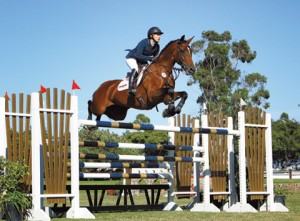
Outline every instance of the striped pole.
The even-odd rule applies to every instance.
[[[205,148],[198,146],[179,146],[164,144],[146,144],[128,143],[110,142],[106,142],[98,141],[100,142],[94,141],[79,141],[79,146],[84,147],[101,147],[112,148],[131,149],[145,149],[162,150],[191,151],[198,151],[203,152]]]
[[[176,132],[193,133],[214,134],[233,135],[237,135],[238,137],[241,133],[237,130],[230,130],[222,128],[217,128],[212,127],[208,128],[201,128],[179,127],[172,127],[163,125],[141,124],[128,123],[118,122],[100,121],[84,120],[83,120],[79,120],[79,125],[82,126],[94,126],[108,128],[130,129],[139,130],[152,130],[159,131]]]
[[[127,155],[107,154],[88,154],[80,153],[80,159],[90,159],[109,160],[131,160],[150,161],[162,161],[181,162],[204,162],[204,159],[200,157],[174,157],[154,156],[147,156],[131,155]]]
[[[82,168],[115,168],[119,169],[126,168],[162,168],[169,169],[170,167],[171,166],[167,163],[134,163],[112,162],[108,163],[96,162],[79,162],[79,167]],[[70,165],[72,164],[68,163],[68,167],[72,166]]]
[[[168,179],[170,176],[170,174],[166,173],[155,174],[143,173],[102,173],[80,173],[80,178],[87,179],[92,178],[97,179],[95,178],[104,179],[117,179],[126,178],[145,179]],[[70,177],[70,175],[68,172],[67,176]]]

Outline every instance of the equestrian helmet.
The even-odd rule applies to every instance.
[[[154,34],[160,34],[160,35],[164,33],[157,27],[151,27],[148,31],[148,37],[149,39],[151,35]]]

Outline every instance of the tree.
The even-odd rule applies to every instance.
[[[272,129],[273,157],[273,161],[284,167],[288,166],[293,162],[297,161],[300,157],[300,126],[298,122],[294,120],[290,120],[287,113],[282,113],[280,119],[272,122]]]
[[[140,131],[132,132],[126,131],[128,132],[124,133],[125,137],[127,140],[131,140],[134,143],[152,143],[156,144],[161,143],[165,143],[168,141],[168,137],[167,132],[157,131]],[[143,114],[140,114],[136,116],[136,118],[133,123],[140,124],[149,124],[151,123],[150,118],[149,118]]]
[[[251,50],[246,40],[237,41],[233,41],[230,32],[226,31],[221,34],[214,31],[207,31],[202,33],[202,39],[193,43],[192,46],[194,54],[200,55],[204,58],[196,64],[196,72],[192,77],[190,84],[198,84],[202,93],[198,98],[197,101],[202,107],[205,103],[208,112],[212,112],[219,113],[220,111],[231,116],[235,117],[240,108],[240,97],[250,106],[267,109],[270,105],[267,101],[269,98],[269,91],[265,89],[265,85],[267,82],[267,78],[259,73],[251,73],[242,75],[240,70],[238,68],[240,63],[251,63],[256,57],[256,52]],[[200,106],[200,112],[203,110]],[[204,51],[204,55],[200,54]]]
[[[129,140],[134,143],[143,143],[160,144],[167,143],[168,141],[168,134],[167,132],[159,131],[141,131],[131,132],[127,131],[123,134],[125,138],[125,139]],[[137,115],[135,120],[134,123],[143,124],[149,124],[151,123],[150,118],[149,118],[143,114],[138,114],[140,115]],[[146,151],[147,156],[148,155],[163,155],[164,153],[165,152],[155,150],[151,151]]]
[[[168,142],[168,136],[167,132],[157,131],[137,131],[131,132],[127,130],[121,135],[111,132],[107,129],[99,130],[89,130],[83,129],[79,131],[79,140],[84,141],[98,141],[107,142],[140,143],[144,143],[159,144]],[[80,147],[80,151],[84,153],[95,153],[100,154],[98,153],[111,154],[125,154],[129,155],[134,154],[138,155],[139,154],[143,154],[144,152],[143,150],[135,149],[130,149],[108,148],[104,148]],[[138,114],[136,118],[133,123],[140,124],[150,124],[150,118],[149,118],[143,114]],[[152,153],[152,151],[148,151],[147,153]]]
[[[133,123],[138,124],[150,124],[151,121],[150,118],[149,118],[143,114],[138,114],[136,117],[136,118]]]
[[[84,141],[92,141],[113,142],[128,142],[130,141],[125,138],[125,136],[121,135],[111,132],[107,129],[97,130],[89,130],[83,129],[79,131],[79,140]],[[128,149],[108,148],[104,148],[80,147],[80,151],[84,153],[95,153],[100,154],[98,153],[109,154],[130,154],[135,151],[130,150]]]

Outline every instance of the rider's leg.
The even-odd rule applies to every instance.
[[[126,63],[130,69],[131,71],[133,69],[138,70],[138,67],[137,60],[133,58],[127,58],[126,61]]]
[[[136,59],[132,58],[127,58],[126,61],[127,64],[131,70],[131,74],[129,76],[129,85],[128,94],[135,95],[135,88],[133,88],[133,83],[137,75],[138,65]]]
[[[128,93],[129,95],[133,95],[134,96],[136,92],[136,89],[134,87],[134,81],[137,76],[137,72],[136,69],[132,69],[132,71],[129,78],[129,86]]]

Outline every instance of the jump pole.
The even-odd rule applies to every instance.
[[[0,97],[0,130],[0,156],[4,156],[2,157],[6,158],[6,152],[7,144],[6,135],[5,118],[5,114],[1,114],[4,113],[5,113],[5,99],[4,97]]]
[[[72,94],[71,99],[71,111],[73,111],[73,113],[70,119],[70,125],[71,143],[70,147],[71,151],[71,192],[74,197],[72,198],[71,203],[71,207],[68,211],[67,214],[67,218],[70,218],[95,219],[95,216],[86,208],[84,208],[80,207],[80,203],[79,180],[80,177],[79,172],[79,142],[78,131],[79,127],[78,122],[78,97]]]
[[[6,158],[6,152],[7,146],[6,135],[5,118],[5,114],[1,114],[4,113],[5,113],[5,99],[4,97],[0,97],[0,130],[0,156],[4,156],[2,157]],[[3,215],[4,214],[0,213],[0,219],[2,219]]]

